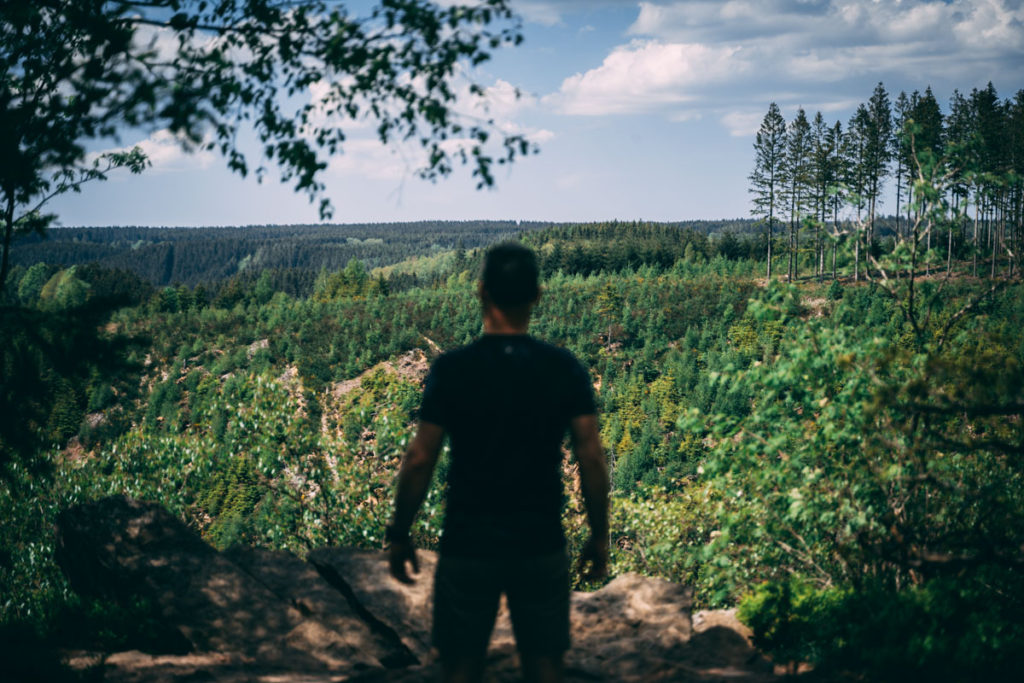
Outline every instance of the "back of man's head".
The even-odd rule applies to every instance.
[[[537,299],[539,294],[539,271],[536,256],[532,250],[516,242],[504,242],[489,249],[485,256],[481,279],[484,291],[492,304],[503,310],[510,311],[527,307]]]

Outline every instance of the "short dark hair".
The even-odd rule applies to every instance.
[[[481,278],[483,287],[490,301],[501,310],[520,308],[536,300],[539,294],[539,270],[536,257],[532,250],[517,242],[505,242],[489,248],[485,256]]]

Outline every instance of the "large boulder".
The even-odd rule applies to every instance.
[[[261,668],[350,673],[383,666],[381,660],[392,653],[378,646],[378,638],[342,598],[330,604],[336,629],[316,617],[306,616],[290,596],[273,592],[282,585],[311,586],[310,600],[317,600],[316,588],[324,582],[306,563],[282,554],[264,553],[258,562],[236,563],[203,542],[194,532],[157,505],[113,497],[66,510],[58,519],[58,561],[74,588],[83,593],[104,595],[126,603],[142,597],[155,607],[161,620],[179,633],[194,653],[219,653],[226,656],[225,665],[252,664]],[[250,573],[244,566],[261,568]],[[163,661],[160,668],[168,668],[169,662]]]
[[[440,674],[430,646],[430,601],[436,555],[419,550],[420,570],[413,585],[406,586],[390,578],[383,553],[332,548],[312,551],[306,561],[287,553],[237,547],[220,554],[159,506],[114,497],[72,508],[61,515],[58,524],[58,560],[76,590],[126,602],[145,598],[178,641],[157,652],[105,653],[103,674],[106,681],[261,680],[290,681],[434,681]],[[575,593],[572,598],[573,646],[565,660],[568,681],[606,681],[767,680],[773,677],[770,665],[750,645],[748,632],[727,612],[702,613],[696,627],[691,621],[692,593],[688,588],[659,579],[626,574],[593,593]],[[502,605],[488,655],[488,681],[518,681],[520,673],[506,608]]]

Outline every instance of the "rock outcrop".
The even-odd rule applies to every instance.
[[[417,583],[407,587],[389,578],[382,553],[339,549],[317,549],[305,561],[287,553],[237,547],[220,554],[160,507],[116,497],[72,508],[59,517],[58,560],[76,590],[126,602],[144,597],[167,627],[166,647],[150,653],[134,651],[78,658],[72,665],[100,667],[106,681],[181,681],[185,680],[250,681],[437,681],[438,667],[429,645],[430,595],[435,556],[421,550]],[[691,592],[687,588],[662,580],[629,574],[618,577],[599,591],[572,595],[573,646],[566,658],[568,681],[605,681],[770,680],[772,667],[751,646],[742,626],[727,612],[702,613],[696,625],[691,620]],[[520,680],[509,618],[503,605],[488,654],[489,681]]]

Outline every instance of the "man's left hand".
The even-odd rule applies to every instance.
[[[402,541],[395,541],[390,544],[388,551],[390,573],[395,579],[404,584],[412,585],[416,580],[408,575],[405,563],[410,563],[413,574],[417,574],[419,570],[415,547],[409,538]]]

